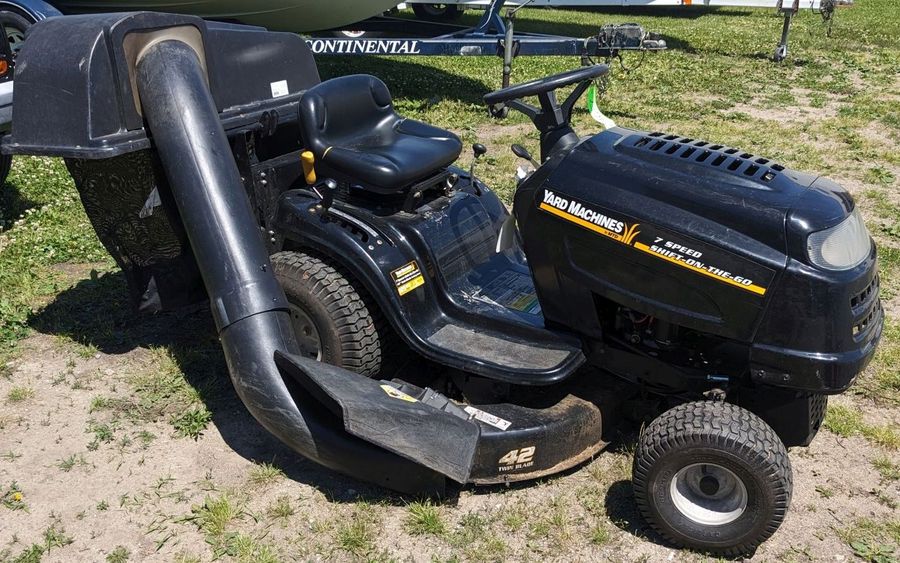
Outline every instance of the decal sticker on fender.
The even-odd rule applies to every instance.
[[[499,459],[498,468],[498,472],[507,472],[514,471],[530,467],[534,465],[534,457],[536,450],[536,446],[530,446],[512,450]]]
[[[479,409],[472,406],[466,406],[463,410],[475,419],[505,431],[513,424],[509,421]]]
[[[391,276],[400,296],[403,296],[421,286],[426,282],[416,261],[415,260],[391,272]]]
[[[725,251],[712,249],[712,251],[702,248],[703,244],[698,242],[675,240],[679,237],[670,237],[661,229],[649,224],[643,224],[626,220],[596,209],[570,198],[562,197],[545,188],[542,200],[538,205],[540,209],[639,251],[666,261],[672,264],[718,281],[761,296],[765,296],[767,284],[771,282],[772,272],[742,260],[744,264],[737,267],[726,265],[726,261],[735,262],[735,257],[713,256]],[[759,271],[765,270],[765,282],[749,272],[736,273],[735,270],[752,267]]]
[[[379,385],[383,391],[390,397],[412,403],[418,402],[418,400],[411,396],[391,386],[386,384]]]

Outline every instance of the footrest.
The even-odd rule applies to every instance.
[[[508,370],[532,372],[552,372],[560,369],[572,360],[581,361],[581,350],[564,346],[548,347],[512,340],[499,335],[477,331],[448,323],[427,339],[433,345],[450,350],[463,355],[479,359],[487,364],[491,364]]]

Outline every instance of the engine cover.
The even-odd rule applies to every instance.
[[[806,254],[807,234],[836,225],[852,212],[855,204],[847,191],[826,179],[790,170],[773,161],[721,145],[678,136],[614,128],[586,139],[568,153],[556,155],[521,185],[516,195],[516,214],[545,317],[594,339],[601,336],[597,296],[660,320],[747,345],[750,372],[757,381],[814,390],[835,391],[846,388],[869,359],[881,330],[881,308],[878,302],[874,243],[868,260],[850,270],[835,272],[813,267]]]

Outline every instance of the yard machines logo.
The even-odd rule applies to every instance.
[[[630,225],[623,221],[615,219],[592,209],[574,200],[570,200],[556,195],[553,191],[545,190],[543,200],[539,207],[543,210],[547,211],[595,232],[631,246],[633,240],[640,232],[638,222]]]
[[[649,224],[631,223],[606,214],[572,199],[560,196],[549,190],[545,190],[540,205],[540,209],[639,251],[723,283],[763,296],[766,291],[765,287],[755,282],[757,275],[735,274],[732,270],[749,268],[760,272],[762,277],[768,277],[768,284],[774,275],[771,271],[729,255],[693,241],[675,240],[662,230]],[[738,261],[743,262],[736,267],[728,266]],[[643,233],[642,241],[636,238]]]

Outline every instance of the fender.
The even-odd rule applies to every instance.
[[[64,15],[59,10],[42,0],[0,0],[0,11],[11,11],[20,13],[35,22],[48,18]]]
[[[421,354],[435,359],[435,354],[411,325],[408,318],[399,313],[405,308],[396,290],[389,281],[392,270],[415,260],[424,268],[422,257],[418,256],[408,244],[398,245],[372,226],[347,212],[336,202],[327,217],[313,211],[319,201],[305,190],[294,190],[285,193],[280,199],[274,223],[289,242],[325,254],[339,262],[355,279],[359,280],[383,312],[393,327],[408,345]]]
[[[551,343],[569,351],[566,361],[531,369],[488,362],[484,358],[464,354],[435,340],[432,336],[447,326],[469,327],[466,310],[453,299],[466,299],[460,294],[450,297],[446,266],[441,260],[455,261],[435,248],[441,244],[427,239],[434,234],[417,231],[421,218],[412,216],[389,221],[372,218],[364,221],[354,215],[354,208],[337,201],[325,215],[316,207],[320,201],[309,192],[303,189],[287,191],[280,197],[273,229],[283,235],[291,247],[305,248],[329,257],[351,274],[371,296],[396,331],[410,348],[426,358],[462,370],[522,385],[548,385],[568,377],[585,359],[576,340],[547,330],[542,324],[526,324],[507,311],[504,317],[492,316],[495,330],[512,336],[512,341]],[[490,197],[477,197],[462,189],[448,200],[445,208],[437,212],[452,215],[464,207],[471,210],[474,200],[485,214],[483,218],[502,223],[506,213],[497,199],[495,210]],[[483,314],[497,314],[495,308],[484,306]],[[479,308],[479,301],[474,299],[465,305]]]

